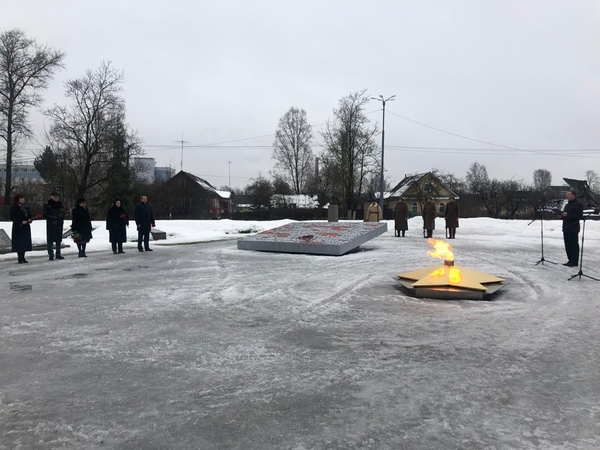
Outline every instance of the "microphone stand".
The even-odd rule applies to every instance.
[[[579,277],[580,280],[582,276],[591,279],[595,281],[600,281],[600,279],[595,278],[590,276],[583,273],[582,268],[583,263],[585,228],[586,222],[590,217],[593,213],[589,213],[587,216],[583,216],[582,220],[583,220],[582,236],[580,256],[579,270],[577,274],[572,275],[568,280],[569,281],[575,278],[575,277]]]
[[[536,266],[540,264],[540,262],[543,266],[544,262],[545,262],[556,265],[557,263],[545,259],[544,256],[544,237],[543,230],[544,232],[543,219],[543,210],[539,211],[540,215],[540,230],[541,252],[541,258],[535,264]],[[532,224],[536,219],[534,218],[528,225],[528,226]]]

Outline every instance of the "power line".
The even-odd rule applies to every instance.
[[[502,148],[513,150],[517,150],[523,152],[528,152],[538,154],[549,154],[542,152],[537,152],[537,151],[519,148],[497,144],[469,137],[438,128],[406,117],[398,114],[391,111],[387,111],[391,114],[416,124],[444,133],[457,137],[464,139],[497,147]]]

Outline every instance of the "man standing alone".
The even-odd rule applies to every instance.
[[[578,266],[579,252],[579,247],[578,236],[580,229],[580,221],[583,217],[583,206],[577,199],[577,193],[573,190],[569,190],[566,195],[568,202],[565,206],[561,215],[563,222],[563,226],[562,226],[565,248],[569,262],[562,264],[569,267]]]
[[[448,202],[446,205],[444,213],[446,224],[446,228],[448,231],[448,239],[455,239],[456,229],[459,225],[459,221],[460,209],[458,204],[453,197],[449,197]]]
[[[59,200],[59,196],[57,192],[52,192],[47,203],[43,205],[43,211],[42,215],[46,222],[47,251],[49,256],[49,260],[54,260],[56,254],[56,259],[59,260],[65,259],[61,256],[61,247],[63,228],[63,224],[65,215],[63,205]],[[56,253],[53,252],[53,243],[56,243]]]
[[[134,216],[138,232],[138,249],[140,252],[153,250],[149,248],[149,239],[151,228],[155,226],[152,208],[147,203],[147,197],[143,194],[140,198],[140,203],[134,208]],[[143,239],[144,247],[142,247],[142,241]]]
[[[435,219],[437,214],[436,207],[431,197],[427,197],[426,202],[423,207],[422,211],[423,223],[423,228],[427,232],[423,234],[425,238],[432,238],[432,234],[435,227]]]

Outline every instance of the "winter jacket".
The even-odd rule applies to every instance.
[[[47,203],[43,205],[42,217],[46,220],[46,236],[47,242],[55,242],[59,243],[62,242],[62,238],[64,221],[64,210],[62,202],[49,199]]]
[[[89,242],[92,238],[92,228],[91,219],[89,214],[88,209],[79,205],[72,209],[72,221],[71,228],[73,232],[77,232],[81,236],[79,242],[85,243]]]
[[[444,213],[446,224],[446,229],[454,229],[459,227],[459,223],[460,209],[458,203],[455,201],[446,204]]]
[[[583,205],[576,199],[568,201],[564,208],[564,212],[566,212],[567,216],[563,218],[563,222],[562,231],[569,233],[579,233],[580,229],[580,221],[583,217]]]
[[[154,218],[153,214],[152,209],[147,203],[140,202],[134,209],[134,215],[135,221],[139,231],[144,232],[149,232],[154,225]]]
[[[127,227],[129,224],[129,219],[128,215],[122,206],[118,207],[114,204],[108,211],[106,218],[106,228],[109,232],[109,242],[114,243],[122,243],[127,241]]]
[[[19,253],[30,251],[32,250],[31,231],[30,223],[23,224],[23,221],[28,221],[32,218],[29,207],[25,205],[13,204],[10,209],[10,219],[12,222],[12,231],[11,235],[12,245],[12,251]]]
[[[408,230],[408,219],[409,211],[408,206],[405,202],[400,202],[396,205],[394,214],[395,226],[395,230],[400,230],[404,231]]]
[[[377,203],[373,202],[368,206],[365,221],[368,222],[379,222],[380,219],[381,221],[382,215],[380,206]]]
[[[436,208],[434,203],[426,203],[423,207],[422,213],[423,221],[423,229],[430,230],[434,230],[435,228]]]

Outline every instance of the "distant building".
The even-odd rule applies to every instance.
[[[436,175],[431,172],[409,175],[401,181],[388,193],[384,193],[384,202],[387,209],[394,210],[400,196],[408,204],[411,215],[416,215],[421,214],[421,209],[427,197],[431,197],[439,214],[443,214],[447,200],[451,196],[458,200],[459,196],[441,181]]]
[[[169,214],[172,219],[211,219],[226,218],[230,217],[231,209],[231,193],[227,191],[220,191],[215,188],[207,181],[190,173],[180,171],[165,183],[162,190],[169,199]]]
[[[156,167],[156,162],[154,158],[144,157],[137,157],[133,159],[138,171],[138,175],[141,181],[148,184],[151,184],[155,182],[163,182],[173,178],[175,171],[170,167]]]
[[[159,182],[163,182],[168,180],[172,178],[175,174],[175,170],[173,168],[169,167],[155,167],[154,171],[154,175],[155,181]]]
[[[25,183],[29,181],[37,181],[41,183],[42,179],[39,173],[35,168],[34,164],[26,164],[12,163],[12,184],[17,185],[20,183]],[[0,162],[0,183],[4,184],[6,177],[6,162]]]
[[[138,175],[141,181],[145,183],[150,184],[154,183],[155,179],[155,167],[156,163],[154,158],[147,158],[137,157],[133,160],[138,171]]]

